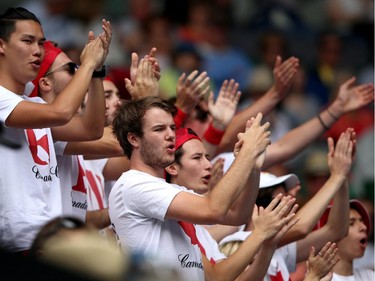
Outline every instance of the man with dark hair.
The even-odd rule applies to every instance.
[[[158,97],[148,97],[127,102],[120,107],[113,123],[114,133],[130,160],[130,170],[124,173],[114,185],[109,197],[109,209],[110,217],[117,235],[123,248],[158,258],[175,269],[190,280],[205,280],[205,272],[201,252],[205,251],[197,236],[194,224],[204,224],[225,223],[233,203],[243,191],[247,188],[246,184],[257,159],[263,159],[265,150],[269,143],[269,123],[261,125],[262,117],[261,113],[247,123],[246,131],[239,135],[240,139],[235,148],[237,156],[230,170],[220,181],[212,192],[206,196],[202,196],[189,191],[185,187],[167,183],[164,179],[165,168],[174,162],[175,142],[175,124],[173,119],[176,109],[173,104]]]
[[[62,214],[61,189],[56,154],[60,148],[54,145],[54,141],[79,141],[96,139],[102,136],[104,124],[104,115],[102,123],[90,129],[84,130],[77,123],[74,117],[89,87],[93,88],[96,92],[100,91],[103,97],[103,87],[101,79],[95,79],[96,69],[101,69],[108,53],[111,37],[111,27],[109,22],[103,19],[102,24],[103,32],[96,38],[91,30],[88,35],[88,42],[81,54],[81,64],[71,81],[58,97],[52,103],[46,104],[40,97],[29,97],[35,86],[30,82],[37,77],[42,68],[41,64],[45,54],[44,44],[46,40],[39,20],[30,12],[23,8],[9,8],[0,18],[0,120],[5,126],[5,135],[11,140],[17,140],[21,145],[20,149],[14,150],[5,146],[0,146],[1,159],[0,164],[0,195],[2,199],[0,205],[0,246],[11,252],[22,252],[28,250],[34,237],[41,226],[50,219]],[[50,71],[67,71],[66,67]]]

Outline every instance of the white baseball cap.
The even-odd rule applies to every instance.
[[[260,187],[258,188],[265,188],[284,183],[287,190],[288,190],[294,187],[299,184],[300,184],[300,181],[298,177],[294,174],[289,174],[282,176],[278,177],[273,174],[266,172],[261,172],[260,179]],[[220,154],[211,161],[213,163],[219,158],[223,158],[224,160],[224,166],[223,169],[225,174],[233,162],[235,158],[233,152],[226,152]]]
[[[294,187],[299,184],[300,184],[299,178],[294,174],[288,174],[283,176],[277,177],[276,175],[266,172],[261,172],[260,177],[260,184],[259,188],[266,188],[274,186],[283,183],[285,184],[286,191]]]

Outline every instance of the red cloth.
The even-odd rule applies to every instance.
[[[39,82],[39,81],[47,72],[50,68],[57,56],[57,55],[61,53],[62,51],[61,49],[54,46],[54,45],[55,44],[50,41],[46,41],[44,44],[45,54],[42,62],[40,68],[38,75],[32,82],[33,83],[35,87],[33,91],[30,95],[30,97],[33,97],[38,96]]]

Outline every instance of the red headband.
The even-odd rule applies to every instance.
[[[175,150],[176,150],[181,147],[184,143],[192,139],[196,139],[200,141],[202,140],[195,134],[195,133],[192,129],[188,128],[180,128],[176,130],[176,135]]]
[[[44,58],[40,66],[40,69],[37,77],[32,81],[35,87],[33,91],[30,95],[30,97],[33,97],[38,96],[39,82],[39,81],[47,72],[50,68],[57,56],[57,55],[61,53],[62,51],[61,49],[54,46],[54,45],[55,44],[50,41],[46,41],[44,44],[45,52]]]

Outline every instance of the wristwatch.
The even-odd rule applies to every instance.
[[[104,64],[100,70],[95,70],[92,75],[92,78],[105,78],[106,74],[106,67]]]

